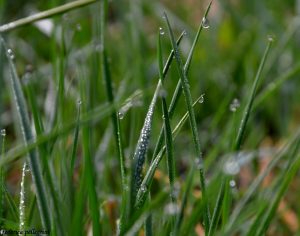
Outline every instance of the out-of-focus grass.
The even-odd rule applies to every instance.
[[[25,229],[46,227],[54,235],[82,235],[92,231],[94,235],[131,234],[144,231],[148,235],[166,235],[172,232],[177,235],[247,235],[294,235],[298,233],[300,212],[298,187],[300,105],[299,84],[299,1],[214,1],[204,23],[203,18],[209,1],[133,1],[101,1],[74,9],[72,5],[67,13],[50,14],[46,20],[39,23],[35,21],[0,34],[13,53],[15,58],[7,60],[4,46],[0,51],[0,129],[5,129],[6,134],[1,136],[0,179],[1,186],[0,209],[0,229],[19,229],[19,213],[16,206],[19,201],[23,162],[37,152],[41,168],[40,175],[32,167],[29,174],[43,185],[25,179]],[[1,0],[0,5],[0,25],[66,4],[65,0],[43,1],[13,1]],[[244,113],[249,103],[250,91],[270,34],[275,39],[264,67],[246,119]],[[149,143],[137,142],[144,134],[142,128],[149,105],[156,90],[162,103],[152,104],[153,114]],[[162,74],[163,64],[173,48],[177,50],[176,43],[168,38],[169,30],[176,38],[185,31],[178,48],[180,52]],[[10,91],[10,70],[15,70],[14,81],[23,87],[17,92],[21,97],[18,102]],[[181,87],[174,92],[180,78],[189,82],[183,88],[185,97],[171,101]],[[26,125],[17,120],[18,106],[28,110]],[[195,148],[192,139],[200,146],[204,163],[195,162]],[[20,125],[30,133],[23,144]],[[206,170],[200,181],[191,170]],[[191,127],[188,123],[176,128],[184,115],[184,121],[191,119]],[[198,98],[203,94],[199,105],[192,105],[192,98]],[[141,160],[138,173],[133,167],[135,160]],[[160,27],[160,49],[157,48],[157,33]],[[167,27],[163,12],[167,14],[171,28]],[[159,79],[163,79],[163,92],[159,88]],[[205,183],[207,197],[203,200],[203,187]],[[204,24],[199,39],[195,35]],[[232,150],[234,142],[239,146]],[[199,147],[196,155],[201,156]]]

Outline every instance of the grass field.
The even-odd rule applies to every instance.
[[[248,236],[273,235],[300,235],[300,193],[298,189],[300,181],[300,46],[300,1],[258,1],[204,1],[134,0],[128,1],[86,0],[16,1],[0,0],[0,186],[0,235],[22,234],[33,235],[216,235],[244,235]]]

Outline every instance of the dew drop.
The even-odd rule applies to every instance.
[[[164,35],[165,33],[162,27],[159,27],[159,31],[160,35]]]
[[[7,53],[10,58],[10,59],[14,60],[15,56],[12,50],[12,49],[9,48],[7,51]]]
[[[148,191],[147,190],[147,187],[144,185],[141,186],[141,191],[144,192]]]
[[[238,99],[235,98],[230,105],[230,111],[235,112],[236,112],[239,107],[240,107],[240,103]]]
[[[198,102],[200,103],[200,104],[204,102],[204,98],[205,94],[202,94],[200,97]]]
[[[2,137],[5,137],[6,135],[6,130],[5,129],[1,129],[1,131],[0,132]]]
[[[80,100],[81,99],[77,100],[77,105],[80,106],[82,105],[82,101]]]
[[[240,167],[237,161],[232,160],[227,162],[226,161],[224,169],[225,173],[226,173],[230,175],[234,175],[238,174],[239,170],[240,172]]]
[[[184,36],[188,35],[187,34],[186,30],[184,30],[183,33]]]
[[[274,42],[274,40],[275,40],[273,35],[268,35],[268,41],[270,42]]]
[[[170,203],[166,205],[164,209],[164,212],[169,215],[176,215],[180,210],[179,206],[177,204],[173,203]]]
[[[82,29],[81,24],[77,23],[79,24],[76,24],[76,29],[77,31],[81,31]]]
[[[124,117],[124,113],[122,112],[118,112],[118,115],[119,119],[123,119]]]
[[[210,27],[209,22],[209,20],[205,17],[203,17],[202,20],[202,27],[206,29],[208,29]]]
[[[236,186],[236,184],[235,179],[234,181],[233,179],[229,181],[229,185],[231,188],[235,188]]]
[[[203,169],[203,162],[202,158],[196,158],[195,160],[195,164],[197,169]]]
[[[164,89],[160,89],[158,93],[158,96],[162,98],[166,98],[167,96],[167,91]]]

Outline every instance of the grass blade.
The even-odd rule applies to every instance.
[[[164,130],[165,142],[166,146],[168,175],[169,177],[170,190],[171,202],[174,204],[176,201],[174,192],[175,170],[175,164],[173,150],[173,144],[172,131],[171,129],[169,117],[167,104],[166,99],[163,93],[163,91],[161,95],[161,97],[163,114],[164,126]],[[162,92],[164,89],[163,82],[163,61],[162,54],[161,35],[159,31],[158,36],[158,57],[159,71],[159,75],[162,86]],[[174,230],[175,218],[173,215],[171,224],[172,226],[172,231]]]
[[[154,175],[157,168],[165,153],[166,149],[165,145],[154,159],[151,163],[151,164],[143,180],[141,185],[146,191],[140,188],[137,195],[136,205],[139,209],[144,204],[148,193],[151,186]],[[172,136],[174,140],[177,136],[180,130],[188,118],[188,111],[181,119],[173,130],[172,135]],[[194,102],[193,106],[194,106],[199,103],[199,99],[200,100],[202,96],[201,96]]]
[[[22,131],[23,137],[26,144],[34,139],[31,129],[29,119],[26,102],[24,96],[18,76],[13,62],[13,55],[11,49],[8,49],[3,39],[1,37],[2,44],[4,48],[7,53],[7,57],[9,62],[10,74],[10,86],[13,92],[14,96],[14,103],[17,108],[19,120]],[[40,214],[44,228],[50,229],[51,223],[51,218],[48,206],[47,196],[45,186],[46,186],[42,175],[41,163],[37,155],[36,150],[32,150],[29,154],[29,165],[32,172],[33,183],[35,184],[37,198]]]
[[[188,55],[188,58],[184,66],[184,70],[186,74],[188,74],[191,63],[194,53],[197,42],[198,44],[199,37],[202,31],[203,27],[202,22],[199,26],[191,48]],[[175,91],[173,95],[170,103],[169,110],[168,109],[170,119],[172,119],[173,115],[174,112],[182,92],[181,80],[179,79],[178,83],[177,83]],[[163,137],[164,129],[162,126],[153,154],[153,159],[157,156],[162,146],[163,142]],[[204,17],[206,18],[209,12],[212,2],[211,0],[205,12]],[[171,51],[174,52],[174,50]]]
[[[234,151],[238,151],[240,149],[242,141],[244,135],[247,122],[252,109],[253,102],[255,97],[257,88],[260,81],[261,74],[267,58],[270,49],[273,42],[273,39],[269,38],[267,47],[266,48],[262,58],[257,72],[254,81],[249,97],[249,99],[245,108],[241,122],[237,136],[235,143],[234,150]]]
[[[163,15],[165,16],[167,23],[169,32],[172,45],[174,52],[175,58],[177,62],[177,65],[178,71],[180,75],[181,83],[186,102],[187,108],[189,115],[190,127],[191,125],[193,140],[197,157],[200,162],[203,163],[203,159],[200,144],[200,142],[197,129],[197,125],[193,108],[192,103],[192,97],[190,91],[190,86],[184,70],[181,58],[179,52],[178,48],[175,42],[173,33],[169,22],[166,14]],[[209,212],[209,208],[207,202],[206,194],[205,179],[204,174],[203,165],[199,168],[200,180],[200,184],[203,196],[203,199],[206,206],[206,209],[204,215],[205,227],[207,231],[209,227],[209,217],[210,213]]]
[[[47,18],[51,17],[55,15],[62,14],[68,11],[88,5],[96,2],[99,0],[80,0],[69,3],[63,5],[52,9],[37,13],[37,14],[23,18],[13,22],[0,26],[0,33],[6,32],[31,23]]]
[[[231,215],[230,220],[226,226],[225,231],[226,236],[230,231],[241,212],[244,208],[244,207],[249,200],[254,194],[264,179],[276,165],[279,161],[284,155],[295,143],[300,137],[300,129],[298,129],[295,135],[289,139],[289,142],[285,144],[285,145],[274,157],[270,163],[267,167],[264,172],[257,176],[248,189],[241,200],[238,203],[233,211]]]

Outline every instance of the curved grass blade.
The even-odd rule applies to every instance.
[[[189,115],[189,119],[192,132],[193,140],[197,157],[199,161],[199,162],[203,163],[203,159],[200,144],[200,142],[197,129],[197,125],[195,117],[195,115],[192,104],[192,97],[191,95],[189,82],[185,73],[180,55],[178,48],[175,42],[173,32],[166,14],[164,12],[164,16],[166,19],[167,24],[172,45],[174,52],[175,57],[177,64],[178,71],[180,75],[181,83],[183,92],[185,96],[185,99]],[[209,217],[210,213],[209,212],[209,207],[207,203],[206,190],[204,172],[203,165],[199,168],[200,180],[200,184],[203,196],[203,199],[206,206],[205,209],[204,219],[205,223],[205,227],[206,231],[208,230],[210,222]]]
[[[151,185],[156,170],[165,153],[166,149],[165,145],[154,159],[151,163],[151,164],[143,180],[141,186],[144,188],[140,188],[137,195],[136,206],[138,208],[142,207],[144,204]],[[173,128],[172,136],[174,140],[177,136],[180,130],[188,118],[188,111],[181,119],[174,129]],[[200,98],[201,100],[201,95],[194,103],[193,106],[194,106],[199,103]]]
[[[157,99],[158,93],[155,93],[152,99],[151,103],[147,112],[143,127],[142,128],[138,142],[135,151],[133,158],[132,169],[131,190],[130,201],[131,211],[133,210],[135,203],[137,194],[142,182],[142,169],[145,161],[146,155],[148,149],[148,145],[150,136],[152,121],[154,109]]]
[[[13,22],[0,26],[0,33],[6,32],[17,28],[25,25],[30,24],[36,21],[54,16],[55,15],[62,14],[68,11],[88,5],[96,2],[99,0],[79,0],[73,2],[62,5],[52,9],[37,13],[37,14],[23,18]]]
[[[18,76],[13,62],[12,51],[8,49],[3,39],[1,38],[2,45],[7,53],[10,71],[10,86],[14,96],[14,102],[17,109],[20,124],[22,131],[23,137],[26,144],[34,139],[31,129],[27,108],[24,96]],[[48,206],[47,196],[45,186],[46,186],[42,175],[41,163],[37,155],[36,150],[29,151],[29,163],[32,174],[33,182],[36,188],[36,194],[41,218],[43,225],[46,229],[50,229],[51,223],[51,217],[50,212]]]

